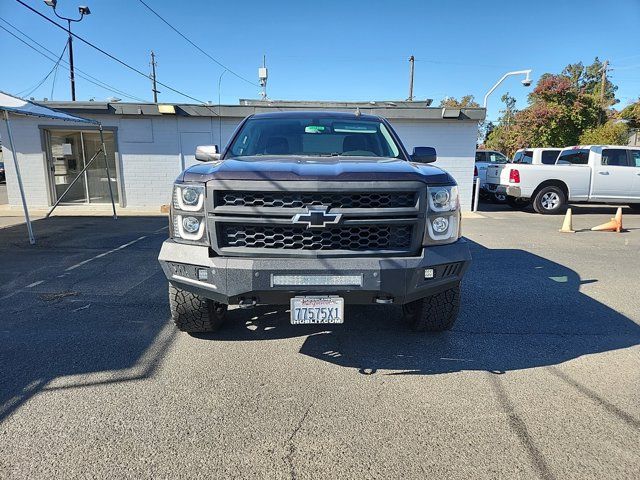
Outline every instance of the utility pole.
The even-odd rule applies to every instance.
[[[73,51],[73,37],[71,33],[71,21],[67,19],[68,23],[68,41],[69,57],[70,73],[70,77],[71,91],[72,101],[76,101],[75,86],[74,66]]]
[[[156,66],[157,64],[155,60],[155,55],[153,51],[151,51],[151,63],[150,63],[152,71],[151,75],[152,83],[152,89],[154,101],[154,103],[158,103],[158,99],[157,97],[158,93],[161,93],[157,90],[156,79]]]
[[[607,80],[607,73],[609,61],[605,60],[602,67],[601,76],[600,104],[601,108],[599,122],[601,124],[603,123],[602,114],[605,107],[604,97],[605,93],[605,88]]]
[[[263,66],[258,69],[259,84],[263,89],[260,93],[261,98],[264,102],[267,98],[267,89],[268,71],[266,65],[266,55],[263,55]]]
[[[73,53],[73,36],[71,32],[71,22],[79,22],[83,19],[85,15],[89,15],[91,13],[89,7],[85,6],[79,6],[78,9],[80,17],[76,19],[61,16],[56,12],[57,0],[44,0],[44,3],[48,6],[52,8],[56,16],[61,19],[67,21],[68,25],[67,29],[68,35],[69,62],[70,72],[71,95],[72,101],[76,101],[75,86],[74,64]]]
[[[412,54],[409,58],[410,68],[409,90],[409,95],[407,99],[409,102],[413,101],[414,95],[413,96],[414,75],[414,62],[415,60],[413,55]]]

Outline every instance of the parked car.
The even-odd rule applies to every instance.
[[[497,165],[509,163],[509,158],[500,152],[492,150],[476,150],[474,172],[474,184],[479,178],[480,182],[480,186],[481,198],[489,199],[498,203],[504,203],[506,200],[506,195],[502,193],[498,193],[489,191],[486,186],[486,182],[487,168],[491,165]]]
[[[6,175],[5,171],[4,164],[3,162],[0,162],[0,183],[6,183]]]
[[[511,163],[538,165],[544,164],[549,165],[555,164],[561,148],[524,148],[516,151]],[[504,198],[503,202],[505,201],[515,207],[522,207],[527,204],[513,199],[508,199],[505,194],[497,191],[499,175],[499,172],[506,167],[506,164],[496,165],[485,173],[485,191],[489,195],[493,195],[501,199]]]
[[[210,331],[220,327],[229,303],[248,309],[258,304],[289,304],[291,324],[344,323],[344,304],[394,304],[402,306],[404,319],[417,331],[442,331],[450,328],[456,319],[460,303],[460,282],[470,263],[470,252],[466,241],[460,237],[460,206],[458,188],[450,173],[427,164],[436,160],[435,148],[417,146],[410,156],[385,118],[357,113],[282,112],[253,115],[242,121],[222,155],[216,146],[197,147],[196,159],[208,162],[190,167],[179,176],[173,188],[170,215],[170,238],[164,242],[158,259],[169,282],[169,296],[172,319],[180,330],[191,332]]]
[[[512,164],[500,170],[492,168],[488,173],[489,180],[498,184],[497,191],[506,193],[510,202],[523,204],[530,201],[537,213],[552,214],[563,211],[568,202],[624,203],[640,211],[640,148],[635,147],[608,145],[588,145],[565,148],[561,151],[555,165],[542,165]]]

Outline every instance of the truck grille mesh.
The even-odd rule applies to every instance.
[[[416,203],[415,192],[372,192],[344,193],[324,192],[320,193],[312,192],[271,192],[249,191],[218,191],[216,199],[216,206],[255,207],[294,208],[302,208],[307,206],[324,205],[333,208],[392,208],[413,207]]]
[[[413,227],[409,225],[377,225],[355,226],[342,226],[335,228],[320,230],[312,230],[302,226],[277,225],[257,226],[234,224],[223,224],[220,229],[223,247],[263,248],[268,249],[311,250],[350,250],[355,251],[396,250],[409,248],[411,244]]]

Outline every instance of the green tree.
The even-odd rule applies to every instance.
[[[629,126],[623,122],[610,120],[604,124],[588,129],[580,136],[580,143],[587,145],[627,145],[629,141]]]
[[[563,147],[578,144],[584,131],[598,126],[599,119],[603,111],[600,105],[599,97],[587,91],[578,74],[580,70],[580,64],[576,64],[560,75],[546,74],[541,77],[528,99],[529,104],[527,108],[516,112],[507,94],[503,99],[506,108],[502,113],[499,126],[490,134],[487,145],[493,148],[498,148],[509,156],[519,148],[528,147]]]
[[[498,127],[491,123],[493,128],[487,132],[485,143],[486,147],[492,149],[500,151],[504,153],[508,156],[512,156],[519,147],[516,143],[516,139],[517,133],[516,128],[516,120],[518,113],[516,106],[516,99],[507,92],[501,98],[505,108],[500,111],[500,116],[498,120]]]
[[[640,97],[637,101],[631,104],[626,107],[619,113],[619,117],[627,121],[629,127],[634,128],[640,128]]]
[[[562,75],[568,77],[575,90],[594,95],[600,98],[602,79],[602,72],[605,64],[596,56],[592,65],[584,66],[582,62],[567,65],[562,71]],[[608,73],[605,73],[604,108],[619,103],[615,96],[618,87],[612,83],[608,77]]]
[[[474,95],[464,95],[459,101],[454,97],[446,97],[440,101],[440,107],[457,108],[479,108],[480,106],[475,100]]]

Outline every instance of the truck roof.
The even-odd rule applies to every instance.
[[[567,147],[525,147],[527,148],[522,148],[517,150],[516,152],[523,151],[532,150],[530,151],[539,150],[561,150]]]
[[[293,119],[306,118],[334,118],[344,120],[358,120],[379,121],[383,118],[375,115],[363,114],[356,114],[355,112],[333,111],[321,111],[299,110],[294,110],[292,111],[286,111],[262,113],[258,113],[251,116],[251,118],[289,118]]]
[[[572,150],[585,149],[585,150],[609,148],[622,149],[637,149],[637,146],[623,145],[578,145],[572,146],[565,147],[561,150]]]

